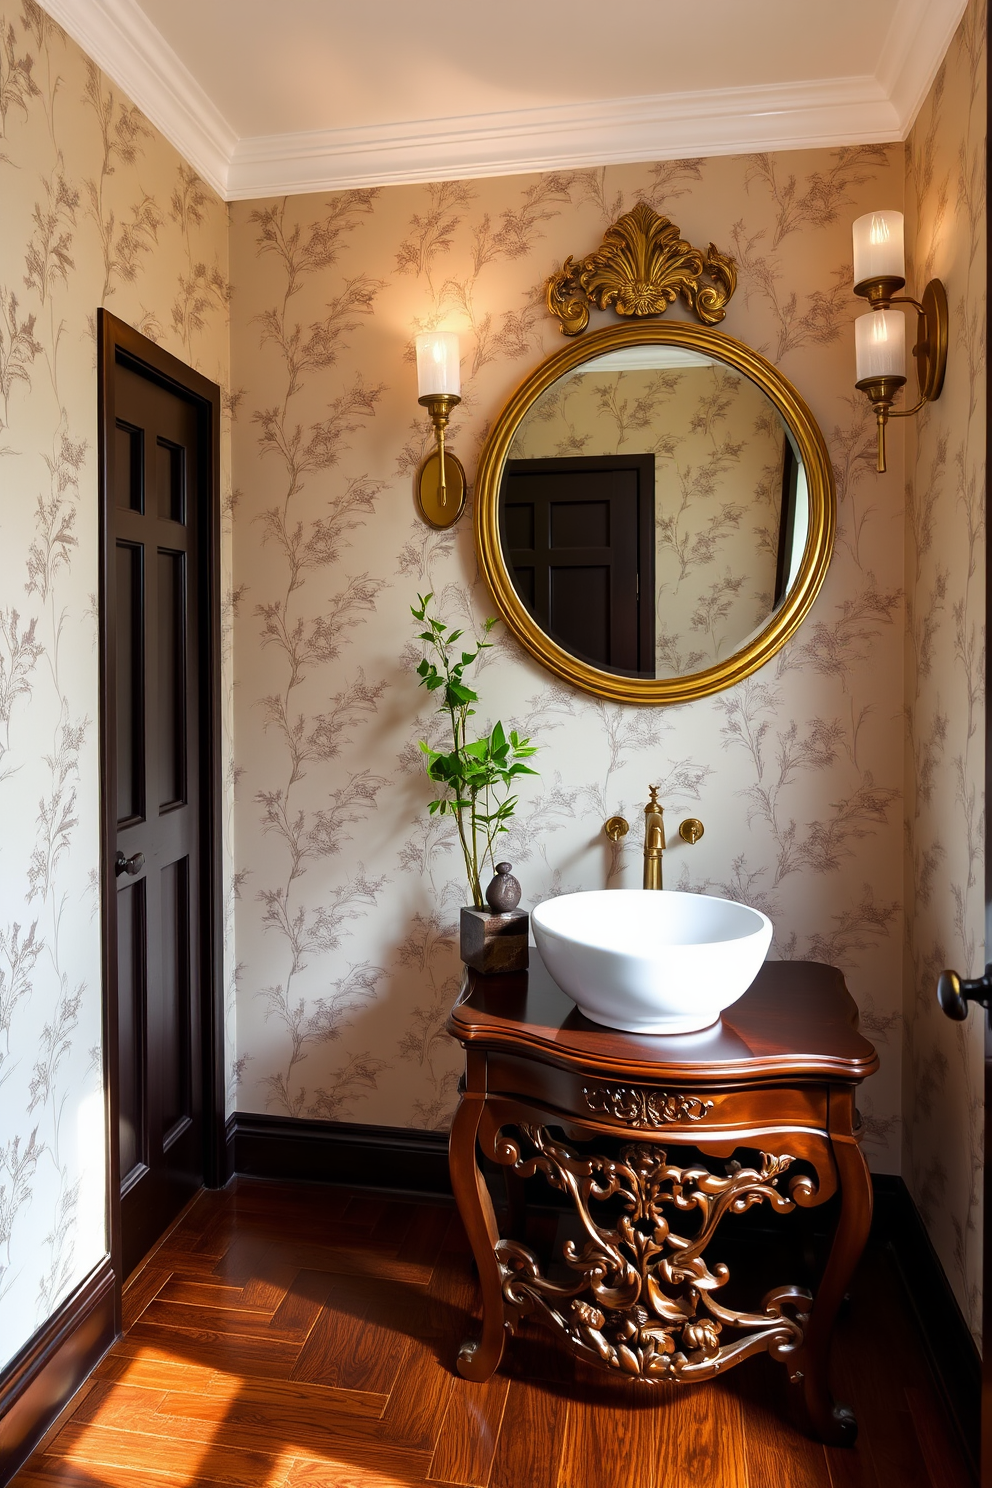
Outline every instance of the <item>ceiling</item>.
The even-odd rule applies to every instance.
[[[626,0],[612,34],[607,30],[612,10],[593,0],[500,0],[498,5],[475,0],[438,13],[402,0],[149,0],[42,0],[44,7],[134,101],[227,200],[385,183],[514,173],[634,161],[905,139],[965,8],[966,0],[718,0],[691,9],[679,0]]]

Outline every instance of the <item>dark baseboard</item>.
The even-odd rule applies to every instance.
[[[347,1184],[426,1196],[451,1194],[447,1155],[448,1133],[242,1113],[237,1113],[228,1120],[229,1172],[260,1177]]]
[[[0,1486],[9,1482],[116,1338],[114,1275],[108,1258],[81,1284],[0,1375]]]
[[[875,1208],[872,1233],[888,1247],[920,1334],[933,1376],[970,1464],[974,1481],[978,1483],[979,1467],[982,1364],[980,1354],[918,1210],[903,1178],[892,1175],[874,1175]]]

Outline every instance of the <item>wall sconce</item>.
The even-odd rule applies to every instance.
[[[876,415],[878,434],[877,471],[885,472],[885,424],[890,417],[909,417],[940,396],[946,368],[948,328],[947,294],[940,279],[931,280],[924,288],[922,302],[896,293],[905,286],[904,221],[902,212],[884,210],[866,214],[853,222],[855,294],[868,300],[872,311],[855,320],[857,387],[865,393]],[[892,411],[893,400],[906,382],[906,332],[903,312],[890,310],[891,304],[913,304],[918,311],[917,340],[914,348],[920,397],[913,407]]]
[[[460,373],[458,336],[450,333],[431,332],[416,336],[416,349],[419,403],[428,409],[436,434],[436,448],[425,458],[418,471],[416,488],[418,505],[424,519],[435,528],[445,528],[456,522],[464,507],[466,482],[464,470],[459,460],[445,446],[445,431],[451,411],[460,403]]]

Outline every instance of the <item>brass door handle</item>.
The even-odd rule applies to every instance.
[[[141,871],[145,863],[144,853],[139,852],[128,858],[123,852],[118,851],[115,856],[114,863],[115,875],[119,877],[124,874],[135,875]]]
[[[945,970],[940,974],[937,985],[937,1001],[945,1015],[956,1021],[964,1020],[967,1016],[969,1000],[988,1009],[992,991],[992,964],[988,964],[984,976],[974,979],[962,979],[954,970]]]

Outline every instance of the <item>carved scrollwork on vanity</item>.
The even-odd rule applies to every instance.
[[[656,1089],[621,1086],[589,1086],[583,1088],[583,1096],[586,1104],[591,1112],[606,1115],[629,1126],[640,1128],[660,1129],[674,1123],[701,1121],[713,1107],[714,1101],[682,1093],[670,1093]]]
[[[783,1193],[778,1184],[794,1159],[788,1154],[761,1154],[761,1168],[747,1168],[731,1161],[723,1177],[699,1166],[680,1168],[669,1163],[664,1149],[636,1144],[623,1149],[618,1159],[579,1153],[551,1136],[546,1128],[524,1124],[498,1133],[494,1157],[524,1179],[540,1171],[549,1183],[569,1196],[586,1238],[580,1246],[569,1240],[561,1252],[572,1279],[559,1282],[544,1274],[538,1255],[519,1240],[500,1239],[496,1246],[505,1304],[517,1320],[532,1313],[563,1336],[573,1351],[602,1367],[644,1380],[684,1381],[709,1378],[754,1353],[765,1351],[786,1364],[802,1345],[811,1294],[791,1285],[768,1291],[756,1312],[736,1311],[722,1305],[717,1294],[731,1276],[723,1263],[710,1268],[703,1255],[723,1217],[765,1202],[780,1214],[793,1211],[797,1194],[813,1185],[805,1175],[794,1175]],[[623,1210],[613,1227],[597,1221],[592,1207],[618,1195]],[[699,1216],[695,1234],[676,1234],[668,1217],[672,1211]],[[525,1156],[523,1141],[534,1150]]]

